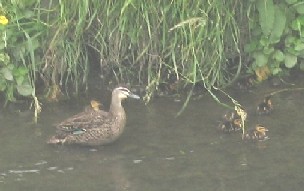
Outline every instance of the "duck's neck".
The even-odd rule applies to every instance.
[[[111,103],[109,111],[112,115],[120,116],[121,115],[125,115],[125,113],[124,109],[121,104],[121,99],[117,98],[119,97],[113,96],[115,97],[112,97]]]

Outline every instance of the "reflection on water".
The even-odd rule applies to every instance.
[[[252,127],[257,123],[261,123],[269,128],[269,134],[270,140],[257,143],[243,143],[240,134],[223,134],[215,130],[218,121],[225,109],[215,103],[210,97],[206,96],[200,100],[191,102],[182,115],[176,119],[175,115],[182,105],[169,99],[159,99],[147,106],[131,101],[125,103],[128,119],[126,130],[121,138],[112,145],[99,147],[51,146],[45,143],[48,137],[54,133],[53,124],[82,110],[83,106],[69,106],[63,105],[50,108],[45,107],[38,124],[34,125],[28,117],[6,114],[1,116],[0,141],[0,190],[53,190],[149,190],[214,190],[219,191],[234,190],[302,190],[304,184],[303,163],[304,154],[303,150],[304,142],[303,118],[304,112],[303,91],[287,92],[273,96],[274,112],[268,116],[254,116],[255,105],[261,98],[257,92],[262,89],[240,95],[234,94],[249,111],[248,126]]]

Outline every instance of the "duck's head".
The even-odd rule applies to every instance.
[[[266,135],[266,131],[267,133],[268,129],[262,125],[258,124],[257,126],[256,124],[256,131],[260,133],[262,135]]]
[[[266,96],[264,99],[264,103],[269,107],[272,107],[271,95],[268,95],[270,96]]]
[[[124,87],[118,87],[114,89],[112,93],[112,97],[116,97],[120,99],[121,100],[128,98],[140,99],[141,98],[137,95],[133,93],[128,89]]]

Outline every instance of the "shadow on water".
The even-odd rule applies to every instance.
[[[124,104],[127,112],[128,120],[126,129],[122,137],[112,145],[93,148],[70,146],[50,146],[45,143],[48,137],[54,133],[53,124],[82,110],[83,106],[63,105],[45,109],[41,116],[37,125],[32,124],[31,120],[27,117],[6,114],[1,116],[0,141],[0,190],[51,190],[133,190],[211,190],[215,191],[238,190],[302,190],[304,185],[303,162],[304,155],[303,148],[304,144],[303,140],[304,132],[303,128],[304,104],[303,99],[304,91],[295,91],[278,94],[273,97],[275,111],[270,116],[255,116],[254,110],[257,103],[262,99],[262,95],[271,91],[268,87],[262,87],[251,92],[231,93],[249,110],[248,126],[253,126],[257,123],[261,123],[268,127],[270,140],[256,143],[243,143],[240,134],[223,134],[215,130],[217,122],[225,111],[222,107],[218,105],[208,96],[196,101],[192,101],[181,116],[176,118],[176,114],[181,107],[181,103],[176,103],[169,99],[157,99],[148,106],[133,100]]]

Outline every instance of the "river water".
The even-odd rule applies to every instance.
[[[124,104],[128,118],[125,132],[120,139],[111,145],[98,147],[58,146],[47,145],[46,141],[55,131],[53,125],[72,115],[82,111],[86,103],[71,102],[43,106],[43,110],[37,124],[33,123],[30,117],[21,113],[2,112],[0,119],[1,124],[0,133],[0,190],[6,191],[37,190],[52,191],[57,190],[72,191],[119,190],[142,191],[169,191],[173,190],[210,191],[245,191],[267,190],[272,191],[303,190],[304,182],[304,143],[303,139],[304,135],[304,91],[288,91],[279,93],[273,96],[274,112],[268,116],[257,116],[254,111],[257,104],[263,99],[263,95],[281,88],[270,88],[267,84],[249,92],[233,91],[228,93],[235,98],[247,109],[249,117],[246,126],[252,127],[259,122],[269,129],[268,135],[270,139],[263,142],[242,142],[240,133],[225,134],[216,130],[219,121],[227,109],[218,105],[208,94],[197,100],[191,101],[181,116],[175,117],[183,102],[176,102],[169,98],[157,98],[148,105],[136,100],[127,100]],[[228,99],[219,96],[222,100],[229,104]],[[295,87],[286,85],[289,89]],[[299,86],[304,85],[302,80]]]

